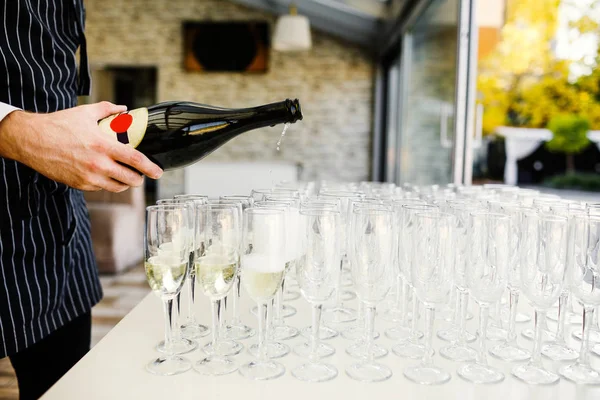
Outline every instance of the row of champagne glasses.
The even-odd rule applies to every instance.
[[[516,348],[514,325],[516,317],[516,299],[520,284],[517,277],[524,269],[515,267],[514,256],[520,241],[516,239],[523,228],[526,211],[533,215],[558,218],[562,222],[561,216],[541,209],[527,208],[530,195],[526,190],[509,191],[511,200],[519,199],[524,205],[509,201],[493,204],[494,200],[503,200],[505,189],[435,188],[399,188],[362,182],[355,186],[322,184],[318,191],[308,185],[301,189],[286,187],[253,192],[255,204],[246,208],[279,211],[284,212],[285,225],[291,226],[289,208],[294,207],[297,243],[303,243],[299,249],[284,249],[287,271],[294,264],[302,295],[312,304],[320,305],[319,312],[330,298],[338,299],[330,309],[330,322],[340,323],[340,315],[352,316],[347,321],[361,317],[353,328],[360,340],[346,352],[363,358],[367,361],[350,366],[346,371],[351,377],[361,380],[380,380],[389,378],[392,371],[372,361],[388,351],[374,344],[374,306],[381,301],[394,285],[396,289],[394,306],[389,309],[398,324],[385,334],[399,342],[393,349],[395,354],[411,358],[424,357],[419,367],[404,371],[407,378],[423,383],[440,383],[450,378],[442,370],[432,382],[427,382],[431,377],[431,325],[434,308],[444,308],[454,286],[458,293],[456,327],[442,335],[452,342],[440,350],[442,356],[459,361],[477,360],[460,368],[458,372],[462,377],[478,382],[502,380],[486,363],[484,343],[488,310],[498,304],[503,291],[508,287],[511,297],[509,335],[503,343],[490,349],[490,353],[501,358],[528,359],[528,350]],[[337,216],[338,245],[325,247],[337,249],[338,264],[325,287],[332,289],[332,295],[323,297],[317,302],[302,286],[302,272],[307,270],[305,262],[308,256],[308,229],[303,228],[310,209],[312,213],[331,213]],[[316,361],[332,352],[318,339],[337,335],[336,331],[327,326],[321,331],[313,317],[311,343],[295,350],[298,354],[311,355],[311,363],[301,372],[291,372],[301,380],[327,380],[338,374],[334,367]],[[469,293],[481,307],[480,328],[481,350],[477,352],[466,344],[474,339],[464,328]],[[349,268],[352,283],[364,308],[363,314],[343,306],[340,294],[344,289],[343,275]],[[445,277],[439,291],[433,293],[428,281],[414,279],[425,266]],[[487,297],[483,299],[467,280],[474,267],[484,271],[477,277],[498,290],[498,297],[488,286],[483,292]],[[418,342],[423,333],[418,331],[417,321],[419,300],[426,307],[426,344]],[[454,247],[437,249],[433,244],[444,231],[444,244],[453,243]],[[437,229],[425,229],[422,220],[428,217],[435,220]],[[470,236],[474,231],[488,235],[491,239],[478,242]],[[479,245],[468,247],[480,249],[477,258],[466,250],[466,243]],[[237,256],[243,260],[247,245],[240,244]],[[472,220],[477,212],[486,221],[478,225]],[[217,318],[213,328],[213,339],[218,340],[217,329],[220,324]],[[413,300],[412,313],[408,312],[409,299],[413,291],[416,295]],[[245,289],[250,293],[245,281],[242,261],[241,274]],[[564,240],[563,254],[568,255],[566,233]],[[494,271],[495,282],[490,282],[488,270]],[[294,239],[288,234],[281,234],[287,243]],[[423,262],[433,254],[440,254],[431,262]],[[388,227],[388,231],[377,231],[376,226]],[[368,250],[379,249],[370,259]],[[505,272],[501,269],[500,262],[506,262]],[[233,273],[233,281],[238,280],[239,273]],[[315,277],[305,281],[314,285]],[[425,274],[434,283],[435,276]],[[230,355],[237,353],[226,346]],[[220,307],[213,307],[218,317]],[[214,359],[224,352],[216,351]],[[389,259],[384,254],[389,247]],[[538,242],[531,242],[527,247],[534,246]],[[246,242],[238,237],[238,243]],[[564,292],[562,284],[559,294]]]

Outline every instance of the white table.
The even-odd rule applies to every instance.
[[[490,363],[502,369],[507,376],[502,383],[491,385],[474,385],[458,377],[455,371],[460,364],[446,360],[436,354],[433,362],[451,372],[452,379],[444,385],[428,387],[412,383],[403,376],[402,371],[407,366],[414,365],[417,361],[400,358],[391,353],[378,361],[392,368],[394,375],[387,381],[376,383],[363,383],[352,380],[345,373],[344,368],[355,361],[343,351],[352,343],[342,338],[336,338],[328,341],[338,352],[326,360],[338,367],[339,375],[334,380],[324,383],[305,383],[294,378],[289,371],[303,361],[293,353],[279,360],[288,368],[283,377],[270,381],[251,381],[236,373],[219,377],[204,377],[192,370],[178,376],[160,377],[146,372],[144,365],[159,354],[153,348],[163,335],[163,320],[160,300],[151,293],[129,314],[44,396],[42,400],[99,399],[106,400],[131,399],[156,400],[211,399],[277,400],[352,399],[380,400],[389,399],[428,399],[461,400],[474,399],[497,400],[540,399],[547,400],[600,399],[600,387],[579,386],[562,379],[558,384],[545,387],[530,386],[519,381],[510,375],[511,364],[488,357]],[[298,309],[298,314],[285,320],[293,326],[303,327],[309,323],[309,308],[303,298],[289,303]],[[393,343],[383,335],[383,331],[391,324],[378,318],[376,327],[382,334],[377,342],[389,349]],[[257,326],[256,318],[248,311],[252,303],[243,295],[242,300],[243,320]],[[210,320],[208,300],[199,297],[198,312],[204,323]],[[476,315],[468,324],[468,329],[474,333],[478,319]],[[562,364],[543,359],[544,364],[554,370]],[[236,359],[241,363],[251,359],[244,350]],[[197,349],[186,356],[195,361],[202,357]],[[301,336],[285,342],[292,347],[304,340]],[[568,325],[569,342],[578,347],[578,342],[571,339],[570,333],[577,325]],[[436,351],[446,343],[434,338],[434,347]],[[600,369],[600,358],[592,355],[593,366]],[[529,349],[532,343],[520,337],[518,341]],[[517,324],[519,332],[532,323]],[[242,341],[246,345],[255,343],[255,337]],[[436,320],[436,329],[444,322]],[[522,310],[530,309],[524,303]],[[470,310],[476,312],[476,306]]]
[[[552,139],[552,132],[547,129],[509,127],[501,126],[496,129],[496,133],[505,138],[506,158],[504,177],[504,183],[509,184],[516,185],[518,180],[518,160],[526,157],[532,153],[544,142]],[[589,131],[588,138],[600,148],[600,131]]]

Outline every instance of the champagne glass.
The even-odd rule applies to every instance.
[[[166,343],[164,340],[159,342],[156,347],[156,351],[168,353],[171,352],[175,354],[185,354],[191,352],[197,348],[198,346],[197,342],[188,337],[184,337],[179,321],[181,316],[181,291],[179,291],[174,300],[173,309],[173,327],[171,340],[169,345],[169,349],[166,348]],[[189,222],[188,226],[193,226],[192,217],[193,219],[193,205],[186,200],[168,199],[162,199],[157,201],[157,205],[168,205],[184,207],[186,208]],[[188,269],[187,283],[191,278],[192,274]],[[193,231],[189,231],[187,234],[191,236]],[[190,260],[192,256],[190,252]]]
[[[240,367],[240,373],[247,378],[257,380],[264,380],[277,378],[285,373],[285,366],[269,359],[266,348],[268,309],[267,304],[271,302],[280,287],[285,273],[286,255],[286,218],[285,211],[277,209],[257,208],[249,208],[244,210],[243,227],[243,254],[241,258],[242,282],[246,291],[252,299],[258,303],[258,320],[259,324],[258,347],[258,359],[250,362]]]
[[[415,233],[415,217],[416,213],[438,210],[438,206],[426,204],[402,204],[400,212],[400,244],[402,247],[402,253],[400,254],[404,266],[402,270],[405,286],[404,290],[412,292],[412,317],[410,331],[408,337],[398,336],[400,342],[392,347],[392,351],[398,356],[415,359],[422,359],[425,351],[425,345],[419,343],[419,339],[423,337],[423,333],[418,330],[419,308],[419,302],[418,298],[414,293],[414,287],[412,281],[412,264],[415,260],[412,255],[411,243]]]
[[[400,214],[403,204],[426,204],[423,200],[417,199],[396,199],[392,204],[396,228],[394,244],[395,248],[394,253],[394,264],[397,272],[395,298],[392,306],[382,314],[382,319],[397,323],[395,326],[385,331],[385,335],[392,340],[399,340],[408,338],[410,331],[408,324],[408,305],[410,293],[410,287],[404,284],[402,277],[402,269],[408,267],[403,254],[404,249],[401,242],[401,233]]]
[[[524,213],[523,218],[523,228],[521,237],[520,254],[522,291],[535,309],[535,339],[531,359],[527,364],[514,367],[511,373],[516,377],[530,384],[550,384],[560,380],[558,375],[544,368],[541,360],[542,330],[545,325],[545,313],[557,300],[563,288],[566,268],[567,240],[567,218],[538,211],[537,213]]]
[[[570,319],[578,314],[571,312],[571,293],[569,289],[569,285],[565,284],[559,298],[559,303],[558,312],[555,318],[551,318],[557,320],[557,328],[554,341],[553,341],[542,346],[542,354],[555,361],[563,361],[574,360],[579,357],[579,353],[574,349],[568,346],[564,337],[564,330],[567,317]],[[585,208],[580,206],[581,203],[563,200],[550,205],[549,210],[551,214],[567,217],[569,222],[576,215],[585,215]],[[567,265],[567,270],[570,268]]]
[[[354,191],[342,190],[329,190],[320,192],[320,196],[324,199],[336,201],[340,202],[341,212],[341,256],[340,267],[343,273],[344,265],[348,264],[347,247],[347,228],[350,215],[350,209],[351,201],[359,200],[364,196],[360,193]],[[342,299],[342,280],[343,274],[342,273],[336,286],[336,291],[334,297],[335,306],[326,310],[330,317],[330,322],[336,324],[340,324],[357,320],[356,310],[345,306]]]
[[[276,208],[282,208],[285,210],[286,236],[286,270],[281,285],[281,290],[276,293],[275,302],[275,311],[273,321],[273,329],[271,333],[274,340],[287,340],[295,337],[299,335],[299,330],[285,323],[285,317],[296,314],[296,309],[291,306],[283,304],[283,295],[285,291],[285,285],[286,275],[293,269],[296,262],[299,257],[298,246],[298,230],[299,208],[299,201],[295,198],[274,196],[272,199],[270,194],[265,201],[257,205],[261,207]],[[276,201],[275,197],[279,198]]]
[[[571,221],[569,248],[569,263],[567,269],[567,283],[573,295],[582,303],[584,310],[581,348],[579,358],[575,364],[562,367],[559,371],[560,375],[578,384],[600,384],[600,372],[592,368],[589,361],[589,338],[590,324],[593,320],[593,316],[596,307],[600,306],[600,216],[589,216],[584,214],[575,216]]]
[[[466,343],[474,341],[477,338],[466,330],[466,325],[468,309],[469,295],[468,287],[466,279],[466,272],[468,261],[469,238],[468,233],[469,216],[472,211],[480,208],[479,205],[471,200],[459,199],[461,200],[449,200],[444,205],[444,210],[454,216],[455,250],[452,255],[455,261],[454,266],[454,285],[457,291],[455,319],[453,326],[449,329],[438,331],[437,336],[443,340],[450,341],[451,344],[440,349],[440,355],[448,359],[455,361],[471,361],[476,359],[477,352]]]
[[[182,337],[189,339],[196,339],[208,335],[210,331],[208,327],[197,322],[195,312],[195,282],[196,284],[194,263],[199,249],[202,243],[196,243],[194,224],[195,222],[195,209],[194,204],[205,204],[207,201],[207,196],[201,195],[178,195],[173,199],[168,199],[158,200],[156,204],[174,204],[174,205],[187,203],[189,207],[189,213],[190,221],[189,225],[192,239],[192,250],[190,253],[190,264],[188,270],[189,277],[186,280],[188,287],[188,315],[186,321],[181,325],[180,330]],[[179,338],[173,340],[179,342],[178,346],[182,348],[183,351],[188,352],[194,350],[197,346],[192,346]],[[179,307],[181,292],[177,297],[176,301],[178,311]]]
[[[452,215],[435,211],[430,212],[415,214],[415,226],[411,256],[415,260],[411,263],[412,269],[412,282],[416,295],[425,306],[426,312],[425,349],[421,363],[416,366],[405,368],[404,375],[411,381],[422,384],[441,384],[450,380],[450,374],[446,371],[433,365],[432,356],[432,341],[433,327],[436,307],[446,304],[452,287],[452,280],[454,260],[452,256],[454,243],[453,229],[454,225]]]
[[[237,340],[242,340],[254,336],[255,332],[252,328],[246,325],[241,321],[240,317],[239,302],[241,294],[241,287],[240,274],[237,274],[233,285],[233,292],[227,297],[232,299],[232,319],[225,326],[223,337],[228,339]],[[246,196],[233,195],[229,196],[222,196],[218,199],[220,204],[235,204],[238,206],[239,220],[242,220],[243,210],[252,206],[254,201],[253,201],[252,197]]]
[[[523,207],[519,203],[505,202],[500,202],[493,211],[496,211],[508,216],[511,223],[508,280],[508,288],[510,295],[510,306],[507,337],[503,342],[495,346],[490,349],[490,354],[502,360],[511,362],[528,360],[531,355],[530,351],[521,347],[517,343],[517,336],[515,330],[518,303],[521,286],[521,267],[519,255],[519,250],[521,243],[521,234],[523,226],[523,217],[524,213],[534,211],[529,207]]]
[[[338,211],[319,208],[303,208],[301,212],[300,229],[302,233],[301,239],[303,256],[296,265],[297,278],[301,289],[301,293],[312,306],[312,335],[309,343],[302,344],[295,348],[295,352],[299,355],[308,357],[309,362],[301,365],[292,371],[292,375],[301,380],[313,382],[321,382],[330,380],[336,377],[338,372],[335,366],[318,361],[322,358],[334,354],[335,348],[320,342],[319,333],[323,303],[333,296],[338,276],[341,272],[339,268],[340,257],[339,248],[339,231],[340,227]]]
[[[329,201],[327,200],[308,198],[301,205],[301,214],[303,210],[320,210],[324,212],[333,212],[340,213],[340,203],[336,200]],[[339,336],[339,332],[321,322],[319,330],[319,340],[327,340]],[[304,328],[301,331],[302,336],[309,339],[311,338],[313,330],[312,325]],[[337,228],[341,230],[341,224],[338,220],[339,227]],[[334,288],[337,282],[334,282]]]
[[[238,368],[229,356],[237,354],[243,349],[243,345],[231,340],[222,340],[219,336],[222,314],[222,301],[231,291],[235,277],[238,272],[240,243],[239,215],[237,206],[229,204],[208,204],[206,205],[196,205],[196,227],[198,231],[196,237],[203,237],[205,245],[196,261],[196,277],[204,293],[212,301],[212,340],[203,349],[207,356],[196,363],[193,368],[198,372],[205,375],[222,375],[234,372]]]
[[[471,382],[487,384],[501,382],[504,378],[504,374],[488,364],[486,353],[486,330],[488,326],[489,307],[498,301],[507,285],[511,227],[509,216],[481,211],[477,211],[470,214],[467,228],[469,246],[467,252],[467,262],[465,274],[466,282],[471,294],[480,307],[480,315],[478,336],[479,340],[479,350],[476,361],[464,365],[457,370],[458,375]]]
[[[347,367],[346,372],[352,379],[369,382],[382,381],[388,379],[392,376],[392,370],[381,364],[374,362],[373,337],[376,305],[384,299],[391,287],[393,281],[394,273],[392,266],[393,232],[393,221],[391,209],[384,207],[359,207],[354,210],[351,221],[347,251],[349,256],[352,260],[351,265],[352,274],[359,300],[365,303],[367,327],[366,341],[367,357],[359,362]]]
[[[183,286],[187,273],[190,251],[189,220],[189,210],[187,206],[177,205],[157,205],[146,208],[146,232],[144,244],[145,254],[145,269],[148,282],[153,292],[163,300],[165,320],[165,354],[150,362],[146,367],[149,372],[159,375],[173,375],[183,373],[191,368],[191,362],[187,359],[177,355],[172,350],[173,312],[173,301]]]

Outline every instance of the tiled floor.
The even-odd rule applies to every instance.
[[[118,276],[102,276],[101,279],[104,292],[104,298],[92,311],[93,322],[92,331],[92,347],[96,344],[132,309],[149,293],[150,289],[147,283],[142,264]],[[10,362],[8,358],[0,359],[0,400],[18,400],[18,388],[16,378]]]

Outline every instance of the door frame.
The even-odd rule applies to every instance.
[[[470,184],[472,173],[472,154],[476,109],[475,105],[476,97],[477,57],[478,33],[476,22],[476,0],[459,0],[459,25],[457,31],[457,55],[456,92],[453,110],[455,115],[451,180],[453,184]],[[409,48],[411,41],[411,29],[420,16],[437,0],[417,0],[411,3],[411,8],[400,16],[401,21],[396,24],[396,29],[388,32],[387,37],[381,39],[384,46],[380,49],[375,82],[374,136],[373,147],[372,180],[382,181],[388,173],[384,170],[387,163],[386,159],[387,111],[390,90],[387,77],[392,66],[391,61],[399,57],[401,66],[398,93],[398,115],[403,116],[399,122],[396,143],[401,143],[400,137],[403,132],[405,106],[407,102],[406,83],[409,78],[410,71],[407,71],[412,53]],[[397,146],[396,159],[399,163],[401,147]],[[398,178],[398,173],[392,174]]]

